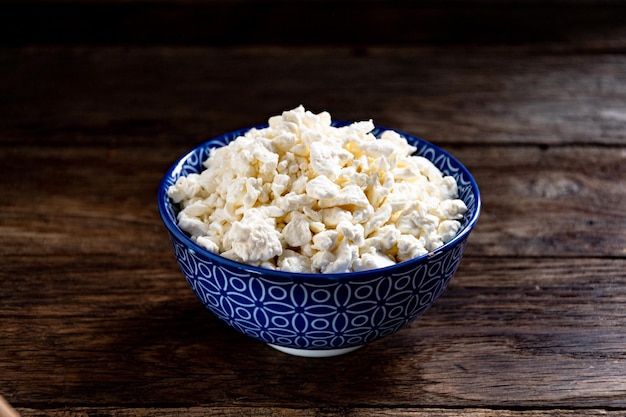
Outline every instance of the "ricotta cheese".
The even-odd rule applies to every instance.
[[[411,155],[417,150],[395,131],[386,131],[377,139],[371,132],[375,126],[372,121],[357,122],[343,127],[333,127],[328,111],[315,114],[301,106],[269,119],[268,128],[252,129],[223,147],[212,149],[201,173],[181,177],[168,190],[169,199],[180,205],[177,224],[198,244],[213,252],[242,263],[293,272],[318,273],[340,273],[385,267],[423,255],[438,248],[457,234],[467,206],[458,197],[457,183],[453,177],[445,176],[425,157]]]

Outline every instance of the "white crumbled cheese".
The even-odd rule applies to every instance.
[[[285,249],[282,254],[278,258],[277,263],[278,269],[285,271],[292,272],[302,272],[306,273],[311,271],[311,258],[289,249]]]
[[[333,127],[328,112],[315,114],[300,107],[269,118],[268,128],[253,128],[224,147],[212,149],[201,173],[179,178],[168,190],[168,196],[179,205],[178,225],[202,247],[236,261],[267,268],[293,272],[338,273],[382,268],[423,255],[438,248],[458,233],[467,206],[459,199],[455,178],[443,175],[427,158],[411,155],[417,150],[395,131],[386,131],[377,139],[371,132],[374,127],[373,121],[364,121],[341,127]]]
[[[238,260],[242,262],[251,262],[266,261],[283,254],[283,245],[284,239],[282,235],[276,228],[274,218],[263,216],[260,210],[253,208],[246,211],[240,220],[234,222],[228,231],[224,234],[223,241],[223,255],[231,259]]]
[[[315,199],[320,200],[324,199],[324,200],[336,198],[340,194],[341,190],[340,186],[333,182],[327,177],[325,175],[321,175],[314,178],[307,182],[305,187],[307,195]]]
[[[367,251],[362,251],[361,256],[357,259],[353,265],[353,271],[360,271],[381,268],[393,265],[396,263],[391,257],[383,253],[379,252],[373,247],[369,247]]]
[[[305,215],[294,211],[290,221],[283,227],[282,233],[288,246],[293,247],[301,247],[312,241],[313,236],[310,227],[310,222]]]

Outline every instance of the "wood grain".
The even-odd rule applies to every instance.
[[[4,147],[0,156],[0,164],[6,173],[0,181],[6,191],[0,198],[0,212],[4,220],[0,226],[0,231],[7,238],[0,241],[0,253],[6,256],[35,256],[72,253],[88,255],[119,253],[121,247],[128,256],[148,256],[166,251],[167,239],[156,209],[156,190],[167,167],[186,150],[182,147],[162,147],[150,152],[141,147],[104,148],[83,146],[79,148],[25,147]],[[472,172],[482,190],[483,212],[467,250],[468,255],[589,257],[601,256],[626,257],[626,212],[622,209],[626,196],[626,153],[618,147],[589,147],[483,146],[446,146],[447,150],[461,160]]]
[[[621,146],[626,140],[624,127],[626,102],[626,57],[622,54],[603,54],[596,48],[581,54],[549,53],[521,47],[463,48],[287,47],[275,46],[254,48],[150,47],[49,47],[5,48],[0,55],[0,106],[0,143],[8,146],[43,143],[50,145],[165,146],[177,143],[187,147],[224,132],[265,122],[268,117],[301,104],[315,112],[327,110],[338,120],[373,120],[378,124],[404,130],[438,144],[534,144],[538,145],[591,144]]]
[[[15,396],[12,404],[37,408],[66,404],[96,405],[107,404],[191,407],[196,405],[309,407],[318,404],[337,407],[437,406],[450,401],[459,406],[540,407],[545,404],[586,407],[625,407],[626,363],[623,346],[626,341],[624,303],[626,299],[626,260],[572,260],[567,267],[557,260],[466,258],[448,290],[427,314],[390,338],[376,342],[350,355],[321,361],[287,356],[237,333],[220,323],[194,297],[171,260],[135,260],[135,269],[128,269],[127,260],[103,256],[83,259],[78,266],[70,255],[52,257],[31,266],[27,281],[2,279],[0,291],[13,294],[3,305],[1,363],[5,363],[0,385]],[[7,276],[18,277],[26,274],[26,266],[8,272]]]
[[[298,409],[271,407],[273,408],[259,407],[252,408],[246,407],[203,407],[148,409],[142,408],[118,408],[110,407],[95,410],[90,408],[84,408],[58,409],[41,411],[30,409],[22,409],[22,417],[88,417],[97,413],[101,416],[120,417],[134,416],[141,417],[153,417],[169,416],[176,417],[223,416],[227,417],[236,416],[275,417],[325,417],[338,416],[391,417],[485,417],[489,416],[510,417],[574,417],[602,416],[611,417],[622,416],[621,411],[598,409],[569,410],[565,409],[547,410],[498,410],[479,408],[448,409],[444,408],[390,408],[329,408]]]
[[[293,44],[277,40],[285,35],[269,24],[297,7],[285,1],[268,2],[266,26],[239,35],[235,42],[220,40],[230,16],[249,2],[152,0],[76,1],[64,2],[0,0],[0,219],[0,393],[24,416],[410,416],[521,417],[623,415],[626,408],[626,147],[626,36],[623,5],[613,2],[527,0],[501,3],[490,0],[407,3],[370,1],[347,27],[325,27],[316,43],[311,41],[315,20],[307,21]],[[316,360],[288,356],[235,332],[213,316],[194,296],[178,269],[156,207],[156,191],[163,173],[178,156],[202,141],[226,131],[263,122],[269,116],[300,104],[345,120],[367,119],[424,137],[457,156],[475,176],[482,193],[483,211],[454,280],[432,309],[398,333],[345,356]],[[420,11],[423,25],[396,27],[397,33],[383,33],[389,26],[368,27],[367,22],[405,22]],[[89,20],[98,13],[115,18],[106,30]],[[343,16],[355,2],[341,0],[333,20]],[[320,14],[333,4],[324,0],[306,2]],[[345,43],[329,42],[331,33],[344,33]],[[203,28],[191,23],[219,21],[217,25]],[[477,19],[455,25],[469,15]]]

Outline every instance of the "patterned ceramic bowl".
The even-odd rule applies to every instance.
[[[461,163],[445,151],[421,139],[402,132],[397,132],[418,149],[416,153],[430,159],[445,175],[452,175],[457,180],[460,196],[468,208],[457,236],[436,250],[420,257],[388,267],[360,272],[336,274],[315,274],[291,273],[250,266],[229,260],[207,250],[193,242],[177,225],[176,215],[178,208],[167,196],[166,191],[181,176],[201,171],[211,148],[223,146],[244,133],[248,128],[224,134],[198,146],[182,157],[167,171],[158,191],[158,206],[163,221],[169,233],[178,264],[189,285],[200,300],[213,314],[240,332],[289,354],[313,357],[333,356],[349,352],[377,339],[393,334],[424,313],[443,292],[455,272],[462,257],[468,236],[478,220],[481,204],[479,190],[473,177]],[[386,128],[376,127],[373,133],[378,137]]]

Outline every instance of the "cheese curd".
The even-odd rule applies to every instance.
[[[178,224],[200,246],[233,260],[253,265],[293,272],[316,273],[340,273],[385,267],[423,255],[438,248],[454,237],[460,228],[460,221],[468,208],[459,198],[455,178],[443,175],[427,158],[411,155],[417,150],[398,133],[386,130],[378,139],[371,132],[374,126],[372,121],[357,122],[343,127],[333,127],[328,112],[314,114],[301,106],[270,118],[268,128],[252,129],[223,147],[212,149],[201,173],[181,177],[168,189],[168,196],[179,205]]]

